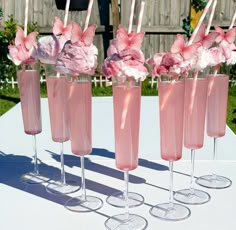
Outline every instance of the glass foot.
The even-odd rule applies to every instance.
[[[21,181],[25,183],[32,184],[40,184],[46,182],[48,182],[50,179],[50,177],[43,175],[39,174],[41,173],[36,174],[33,172],[28,172],[30,173],[23,174],[21,177]]]
[[[226,188],[231,186],[232,182],[231,180],[225,177],[217,175],[205,175],[207,176],[202,176],[195,180],[197,184],[207,188],[217,189],[221,189]]]
[[[155,206],[150,209],[150,214],[153,216],[163,220],[170,221],[178,221],[186,219],[191,215],[191,213],[190,209],[182,205],[175,203],[169,204],[171,203],[162,203],[164,204],[159,204]]]
[[[182,190],[176,191],[174,195],[174,199],[179,202],[186,204],[194,205],[198,205],[206,203],[211,199],[209,194],[203,191],[195,189],[184,189]]]
[[[105,227],[110,230],[143,230],[147,228],[148,224],[147,220],[144,218],[138,215],[132,214],[128,214],[124,213],[126,214],[121,214],[110,217],[112,218],[107,219],[105,223]]]
[[[78,197],[72,198],[67,201],[65,205],[66,208],[71,211],[78,212],[90,212],[95,211],[99,209],[103,206],[103,202],[100,198],[92,196],[86,196],[86,199],[82,199],[85,197],[80,196]]]
[[[113,206],[120,208],[124,208],[126,203],[125,198],[123,192],[117,192],[106,198],[107,203]],[[143,204],[144,202],[144,197],[141,195],[137,193],[129,192],[128,195],[128,207],[130,208],[139,206]]]
[[[47,192],[48,192],[55,195],[66,194],[74,193],[80,189],[80,186],[74,181],[67,181],[65,184],[60,181],[51,181],[46,187]]]

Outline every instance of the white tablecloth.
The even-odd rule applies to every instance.
[[[79,195],[81,191],[68,195],[53,195],[45,192],[45,185],[27,185],[19,181],[20,176],[24,173],[32,170],[32,138],[24,133],[23,128],[20,104],[18,104],[0,118],[0,230],[7,230],[19,229],[30,230],[55,229],[59,230],[70,229],[90,230],[94,229],[99,230],[105,229],[104,222],[108,217],[125,211],[108,205],[105,200],[107,196],[118,190],[122,190],[124,186],[123,173],[115,168],[112,97],[94,97],[93,102],[93,153],[86,158],[86,176],[87,194],[99,196],[104,202],[103,207],[94,213],[73,213],[64,208],[64,204],[69,198]],[[218,161],[216,165],[217,173],[230,178],[233,182],[232,186],[226,189],[218,190],[205,189],[196,185],[196,187],[208,192],[211,196],[211,201],[207,204],[196,206],[188,206],[192,213],[191,217],[183,221],[177,222],[170,222],[162,221],[151,216],[148,211],[152,205],[168,201],[169,195],[169,182],[168,163],[160,159],[158,101],[158,97],[142,97],[140,136],[140,158],[139,167],[130,173],[130,190],[138,192],[145,197],[145,204],[129,211],[138,214],[148,219],[148,229],[152,230],[161,229],[165,230],[172,229],[189,229],[193,230],[206,229],[235,229],[236,225],[235,213],[236,201],[235,195],[236,191],[236,135],[227,127],[225,136],[219,139],[218,148]],[[43,130],[41,134],[37,135],[38,151],[38,156],[41,161],[40,169],[49,172],[51,176],[60,175],[60,159],[59,155],[60,145],[51,141],[47,99],[42,99],[42,108]],[[213,139],[206,136],[204,147],[196,152],[195,177],[211,173],[214,167],[212,163]],[[190,151],[184,148],[182,160],[174,163],[174,190],[189,187],[190,161]],[[65,165],[67,179],[74,179],[80,183],[80,162],[78,157],[70,153],[70,142],[65,142]]]

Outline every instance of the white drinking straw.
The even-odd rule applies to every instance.
[[[235,10],[231,23],[229,27],[229,30],[232,29],[235,23],[236,17],[236,10]]]
[[[209,33],[212,22],[216,7],[217,3],[217,0],[213,0],[210,4],[205,7],[203,14],[204,14],[203,17],[201,17],[194,32],[196,31],[195,35],[193,36],[193,40],[188,43],[189,44],[191,44],[198,32],[201,25],[202,24],[207,12],[208,12],[211,5],[212,5],[212,8],[211,13],[209,17],[208,24],[205,33],[205,35],[208,35]],[[195,71],[194,73],[193,80],[194,78],[193,85],[191,93],[191,98],[189,106],[189,110],[190,114],[192,113],[195,99],[197,84],[198,71]],[[200,27],[197,29],[198,25]],[[192,38],[191,36],[190,40]]]
[[[129,22],[128,29],[128,33],[131,33],[132,29],[133,21],[134,14],[135,2],[137,0],[132,0],[131,5],[130,13]]]
[[[85,19],[84,31],[87,30],[87,29],[89,25],[89,21],[91,16],[92,8],[94,0],[90,0],[89,3],[87,11],[86,20]]]
[[[193,33],[190,38],[188,44],[189,45],[191,45],[193,42],[196,36],[203,21],[206,15],[209,10],[210,7],[214,0],[209,0],[205,8],[204,9],[202,14],[195,29],[194,29]]]
[[[28,18],[28,14],[29,4],[29,0],[25,0],[25,11],[24,26],[24,37],[27,37],[27,32]]]
[[[70,2],[70,0],[67,0],[66,3],[65,9],[64,24],[64,29],[67,25],[69,12]]]
[[[139,15],[138,23],[137,28],[137,32],[138,34],[141,30],[141,27],[142,23],[144,10],[145,2],[146,1],[142,1],[141,4]]]
[[[208,35],[210,30],[211,24],[212,24],[213,18],[215,11],[217,3],[217,0],[214,0],[212,7],[211,13],[209,18],[208,23],[206,30],[205,35]]]
[[[127,117],[129,107],[131,98],[131,93],[129,92],[126,96],[125,100],[124,101],[123,112],[122,110],[121,124],[120,128],[123,129],[124,129]],[[143,17],[145,2],[143,1],[142,0],[139,14],[139,16],[137,29],[137,33],[139,33],[141,30],[142,21]],[[131,6],[131,11],[132,9],[132,4]],[[128,85],[127,87],[129,87]],[[131,27],[132,29],[132,26]]]
[[[64,25],[63,23],[64,29],[67,25],[68,21],[69,10],[70,4],[70,0],[67,0],[66,3],[65,10],[64,21]],[[56,77],[59,78],[60,77],[60,73],[58,72],[57,71]]]

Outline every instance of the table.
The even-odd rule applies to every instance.
[[[98,211],[91,213],[73,213],[64,208],[64,204],[69,198],[79,195],[80,191],[70,195],[51,195],[45,191],[45,185],[25,185],[19,179],[22,174],[32,169],[32,141],[30,136],[24,134],[22,121],[20,104],[18,104],[0,118],[0,230],[22,229],[27,230],[58,229],[103,230],[105,220],[112,215],[122,213],[122,209],[112,207],[105,202],[106,197],[115,191],[122,190],[124,186],[123,173],[115,168],[114,153],[112,97],[95,97],[92,99],[93,113],[92,119],[93,125],[93,153],[86,158],[86,182],[88,194],[99,196],[104,202],[104,206]],[[236,136],[227,126],[226,135],[219,140],[217,169],[218,173],[230,178],[233,182],[231,187],[221,190],[213,190],[196,187],[209,192],[211,196],[211,202],[200,206],[189,206],[192,212],[191,217],[186,220],[178,222],[165,222],[151,216],[149,212],[150,206],[169,200],[169,182],[168,163],[160,159],[158,101],[158,97],[142,97],[140,136],[140,158],[139,167],[130,173],[130,190],[140,193],[145,197],[145,204],[130,211],[145,217],[148,221],[148,230],[163,229],[187,229],[196,230],[209,228],[214,230],[227,229],[234,229],[236,225],[235,213],[236,201],[235,197],[236,191]],[[60,145],[51,141],[47,99],[41,99],[42,109],[43,132],[37,136],[38,150],[38,155],[41,162],[40,170],[48,171],[52,175],[60,175],[60,159],[59,155]],[[195,172],[196,176],[204,175],[212,172],[212,160],[213,140],[205,136],[205,146],[200,150],[196,151],[196,163]],[[174,191],[189,186],[190,162],[190,150],[183,149],[183,159],[174,164]],[[78,157],[70,153],[70,142],[65,142],[65,165],[67,179],[75,179],[80,183],[80,162]]]

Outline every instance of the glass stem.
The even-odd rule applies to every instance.
[[[84,156],[81,156],[81,192],[82,200],[85,201],[86,199],[86,192],[85,177],[85,167],[84,160]]]
[[[172,209],[174,205],[173,200],[174,202],[173,195],[173,161],[169,161],[169,165],[170,179],[170,186],[169,191],[170,189],[169,204],[169,209]]]
[[[125,211],[127,221],[129,218],[129,204],[128,200],[129,186],[129,172],[130,171],[126,170],[125,169],[124,174],[125,189],[124,191],[125,207]]]
[[[61,159],[61,183],[65,185],[66,183],[65,175],[64,162],[64,146],[62,141],[61,146],[61,151],[60,155]]]
[[[32,136],[33,140],[33,145],[34,159],[34,174],[37,175],[39,174],[38,166],[37,151],[36,139],[36,135],[35,134]]]
[[[213,161],[214,167],[212,175],[213,175],[213,178],[216,178],[216,167],[217,153],[217,138],[214,137],[214,144],[213,157]]]
[[[193,194],[194,192],[194,174],[195,160],[195,149],[191,149],[191,176],[190,189],[190,193]]]

